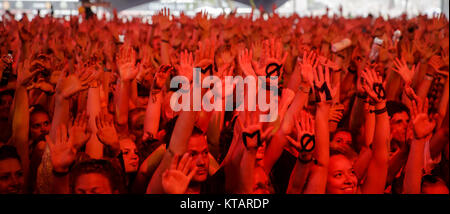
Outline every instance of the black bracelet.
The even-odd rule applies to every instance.
[[[370,113],[375,113],[376,115],[381,114],[387,111],[387,109],[385,106],[384,108],[377,110],[369,110]]]
[[[168,43],[169,45],[169,41],[167,40],[161,40],[161,42]]]
[[[362,93],[357,93],[357,95],[356,96],[361,99],[364,100],[368,99],[367,98],[367,94],[364,93],[360,94]]]
[[[55,171],[53,168],[52,170],[52,174],[56,177],[63,177],[69,174],[70,170],[69,170],[66,172],[61,172]]]
[[[307,160],[302,159],[301,160],[300,155],[298,155],[297,160],[303,164],[307,164],[311,162],[312,161],[315,163],[313,164],[317,164],[317,160],[316,159],[312,157],[311,159]]]
[[[44,94],[48,96],[52,96],[55,92],[50,92],[44,91]]]

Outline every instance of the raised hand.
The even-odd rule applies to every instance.
[[[364,73],[363,71],[361,74],[364,80],[363,87],[368,96],[376,103],[379,103],[385,101],[386,97],[386,93],[383,84],[382,78],[373,70],[369,68],[366,68]]]
[[[198,42],[199,49],[196,50],[195,55],[195,62],[194,60],[195,67],[199,67],[203,69],[202,70],[206,69],[210,66],[213,66],[214,62],[215,46],[214,42],[209,39],[206,39],[206,40]],[[213,69],[212,67],[210,68]]]
[[[329,121],[333,122],[338,123],[340,122],[343,116],[344,110],[345,109],[343,104],[336,103],[332,105],[329,112]]]
[[[287,139],[293,147],[297,150],[298,154],[298,159],[304,162],[308,162],[312,160],[313,151],[315,147],[315,131],[314,133],[315,122],[313,118],[308,112],[301,111],[299,120],[296,114],[294,117],[295,121],[295,126],[297,133],[297,139],[295,140],[288,135],[285,135]]]
[[[194,64],[193,57],[192,53],[186,50],[183,52],[181,52],[180,57],[180,64],[177,68],[178,71],[180,76],[181,75],[187,77],[191,82],[193,78],[193,72]]]
[[[154,80],[152,87],[153,89],[158,90],[162,89],[164,86],[168,77],[170,76],[170,74],[174,73],[174,69],[172,66],[168,65],[162,65],[161,67],[160,65],[159,71],[155,73]]]
[[[258,76],[264,76],[268,77],[276,75],[276,76],[281,77],[283,72],[283,65],[287,58],[287,52],[283,52],[282,42],[274,39],[269,40],[265,40],[263,43],[263,53],[260,59],[259,63],[252,61],[253,67]]]
[[[242,140],[245,147],[249,150],[255,150],[259,148],[270,133],[273,129],[273,127],[269,127],[263,132],[262,128],[262,124],[258,121],[259,117],[257,111],[244,111],[237,119],[237,121],[242,134]]]
[[[88,66],[90,67],[78,69],[75,73],[68,76],[64,78],[65,75],[60,74],[59,80],[56,87],[56,92],[62,95],[62,97],[66,99],[83,90],[88,89],[90,84],[96,80],[101,75],[101,71],[96,70],[95,66]]]
[[[46,135],[46,140],[49,146],[52,166],[54,171],[59,172],[68,172],[69,168],[75,160],[77,151],[72,145],[69,141],[67,135],[67,130],[65,125],[60,125],[56,130],[56,135],[54,143],[50,138],[49,135]]]
[[[414,137],[417,139],[421,139],[426,137],[431,134],[434,129],[436,125],[436,121],[429,118],[428,111],[428,100],[427,98],[424,102],[419,99],[418,101],[414,100],[412,101],[411,114],[411,118],[413,126]]]
[[[138,71],[139,71],[137,66],[135,66],[136,60],[136,53],[132,46],[130,44],[126,44],[121,47],[118,55],[116,59],[118,65],[120,76],[123,81],[129,81],[134,79],[138,73]]]
[[[114,126],[113,118],[111,117],[107,117],[104,113],[100,113],[95,119],[96,124],[97,128],[97,137],[102,144],[109,147],[114,151],[120,151],[120,147],[119,140],[116,130]]]
[[[256,74],[252,67],[252,50],[245,49],[243,50],[242,50],[238,57],[238,62],[241,69],[245,75],[246,76],[256,76]]]
[[[171,15],[170,14],[170,9],[168,8],[164,8],[156,15],[152,17],[154,23],[156,23],[159,25],[160,29],[164,31],[169,29],[172,23],[172,22],[170,19]]]
[[[301,79],[302,77],[302,83],[306,83],[312,87],[314,86],[314,72],[317,68],[318,62],[318,60],[316,60],[316,53],[312,52],[312,51],[308,54],[305,50],[303,54],[303,59],[301,62],[298,58],[297,61],[296,69],[300,69]]]
[[[53,85],[45,81],[40,81],[38,82],[32,82],[30,86],[27,87],[27,90],[36,89],[38,89],[46,93],[54,93],[54,89],[55,90]]]
[[[165,171],[162,175],[162,184],[165,193],[170,194],[185,194],[191,180],[197,171],[197,166],[193,163],[192,158],[189,153],[185,153],[180,159],[180,155],[175,155],[172,160],[170,168]]]
[[[448,65],[448,61],[446,66],[445,61],[442,60],[440,56],[436,55],[433,55],[428,62],[429,65],[433,68],[435,72],[443,75],[448,76],[448,70],[444,69],[441,69]]]
[[[324,70],[322,66],[323,65],[318,65],[318,66],[314,73],[314,87],[313,87],[316,100],[316,102],[321,103],[321,102],[330,103],[332,100],[334,96],[336,96],[339,85],[338,85],[333,88],[331,88],[331,84],[329,68],[327,67],[326,66]]]
[[[89,118],[85,111],[84,113],[79,113],[75,119],[72,126],[69,131],[69,141],[74,148],[78,150],[87,143],[91,135],[91,132],[88,127],[88,118]]]
[[[19,69],[18,70],[17,81],[19,85],[23,86],[27,86],[36,74],[40,73],[39,72],[39,70],[36,70],[32,72],[30,72],[30,61],[29,59],[25,59],[25,60],[22,64],[21,68]]]
[[[208,19],[208,13],[206,12],[202,12],[201,14],[197,14],[196,18],[195,16],[195,21],[196,21],[198,26],[206,32],[208,32],[210,29],[211,25],[211,21],[209,20]]]
[[[398,58],[393,62],[395,67],[394,66],[393,70],[400,75],[407,85],[411,84],[413,78],[416,71],[416,68],[414,64],[411,69],[409,69],[405,60],[404,59],[400,60]]]

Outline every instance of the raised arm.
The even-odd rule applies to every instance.
[[[118,126],[121,127],[121,130],[127,130],[123,127],[127,127],[128,118],[129,104],[129,100],[131,93],[131,83],[135,78],[138,72],[137,66],[135,65],[136,61],[136,53],[133,48],[130,44],[126,44],[121,47],[118,55],[116,58],[120,75],[120,79],[118,87],[118,97],[116,105],[116,117]]]
[[[292,139],[288,134],[286,137],[298,153],[297,160],[293,170],[291,174],[287,190],[288,194],[302,194],[309,174],[310,168],[314,162],[312,156],[315,146],[314,124],[314,120],[311,115],[305,112],[302,112],[300,122],[296,119],[295,123],[297,132],[297,140]]]
[[[367,171],[367,176],[361,189],[362,193],[373,194],[382,194],[385,187],[388,169],[388,162],[389,158],[388,151],[390,126],[386,106],[386,95],[383,86],[381,77],[376,74],[374,70],[367,68],[362,74],[365,82],[363,87],[368,95],[375,104],[375,128],[372,146],[372,156]]]
[[[29,144],[28,140],[29,132],[29,112],[28,95],[26,87],[34,75],[38,73],[36,71],[32,73],[29,70],[29,60],[25,60],[22,64],[18,70],[18,73],[16,89],[14,97],[14,104],[12,126],[12,145],[16,148],[21,159],[22,166],[27,183],[28,182],[29,168]]]
[[[314,74],[314,91],[316,99],[315,134],[316,148],[314,152],[314,157],[317,161],[315,165],[311,166],[311,172],[308,183],[304,192],[306,194],[321,194],[325,193],[328,173],[329,153],[329,132],[328,123],[329,109],[331,104],[332,98],[336,93],[336,89],[330,89],[331,85],[330,76],[328,68],[325,68],[325,73],[320,65]]]
[[[412,102],[412,123],[414,135],[414,139],[411,145],[410,151],[408,156],[408,160],[405,167],[405,176],[403,184],[403,194],[421,194],[421,182],[423,174],[424,164],[424,153],[425,143],[427,139],[433,131],[436,125],[436,122],[431,120],[428,116],[428,100],[425,100],[425,103],[418,99],[418,104],[414,99]]]

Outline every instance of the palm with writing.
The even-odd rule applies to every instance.
[[[258,111],[243,111],[237,119],[238,121],[239,129],[242,134],[242,139],[245,147],[249,150],[255,151],[261,146],[264,141],[269,135],[273,128],[274,127],[270,127],[263,131],[262,123],[258,122],[259,116]]]
[[[283,70],[283,65],[285,62],[287,58],[287,52],[284,52],[282,47],[282,43],[278,40],[276,40],[272,38],[269,42],[269,40],[265,40],[263,43],[263,53],[258,64],[256,61],[252,61],[252,65],[254,69],[258,76],[267,76],[266,72],[267,66],[274,63],[280,66],[280,70],[279,77],[281,77],[284,69]]]
[[[185,153],[180,159],[180,155],[175,155],[173,158],[169,169],[166,170],[162,175],[162,185],[165,193],[170,194],[184,194],[188,187],[190,182],[197,171],[197,166],[194,165],[192,158],[189,153]]]
[[[317,70],[316,68],[314,73],[313,71],[314,79],[314,88],[313,86],[315,97],[316,95],[316,102],[324,102],[330,104],[331,100],[337,95],[338,87],[339,89],[339,84],[333,88],[331,88],[331,84],[329,68],[327,67],[326,66],[324,70],[322,66],[323,65],[318,65]]]
[[[315,124],[314,118],[308,113],[305,111],[301,111],[299,119],[296,114],[294,117],[295,122],[295,126],[297,133],[297,140],[294,139],[288,135],[286,135],[286,139],[289,141],[290,145],[294,147],[298,153],[298,158],[301,160],[312,160],[313,151],[315,146],[315,142],[314,140],[315,134],[314,130]]]
[[[361,73],[362,78],[364,79],[363,83],[363,87],[368,96],[376,103],[379,103],[385,100],[385,93],[383,85],[383,80],[373,69],[367,68],[364,70],[366,71]]]

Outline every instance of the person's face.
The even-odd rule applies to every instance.
[[[18,194],[23,193],[24,180],[22,167],[18,159],[9,158],[0,161],[0,194]]]
[[[110,181],[106,177],[101,174],[97,173],[86,173],[88,174],[83,174],[78,177],[75,182],[74,193],[77,194],[112,194],[113,192],[111,188]]]
[[[146,113],[142,112],[135,115],[131,118],[132,121],[130,129],[131,134],[132,134],[138,139],[142,138],[144,131],[143,132],[145,118],[145,114]]]
[[[254,173],[254,177],[253,194],[271,194],[269,186],[269,180],[262,167],[256,167]]]
[[[10,107],[12,104],[12,100],[13,100],[12,96],[8,95],[4,95],[0,97],[0,119],[7,119],[9,117]]]
[[[390,120],[390,131],[392,135],[392,139],[396,140],[396,141],[404,143],[406,139],[406,131],[409,121],[409,117],[407,113],[405,112],[394,113]]]
[[[330,157],[329,164],[326,191],[329,194],[355,194],[357,191],[357,178],[354,171],[351,161],[343,155],[334,155]]]
[[[198,169],[196,173],[193,178],[193,181],[198,182],[204,182],[207,178],[209,170],[209,154],[207,142],[204,136],[202,135],[197,135],[199,136],[194,136],[189,139],[187,151],[191,154],[192,159],[193,163],[197,166]]]
[[[120,141],[120,148],[123,154],[123,158],[125,167],[125,171],[126,173],[135,172],[138,170],[139,164],[139,158],[137,154],[137,149],[135,144],[132,140],[128,139],[124,139]]]
[[[30,134],[31,140],[35,141],[38,140],[44,140],[45,134],[46,136],[49,132],[51,126],[49,118],[47,114],[38,112],[38,113],[33,114],[30,119],[31,124],[30,125]]]
[[[340,131],[335,134],[331,143],[331,146],[334,147],[351,147],[352,143],[352,138],[351,134],[345,131]]]

